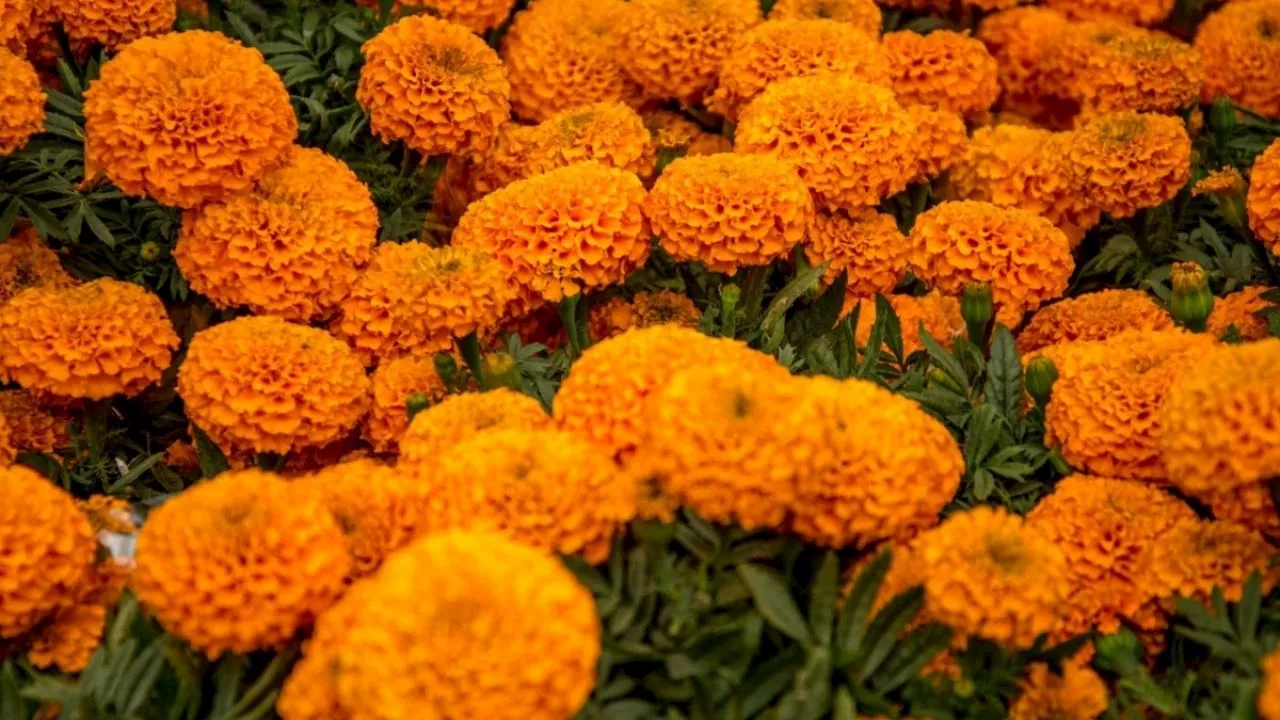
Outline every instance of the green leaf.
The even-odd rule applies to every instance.
[[[875,690],[882,693],[892,692],[918,674],[920,670],[941,652],[949,647],[953,633],[948,627],[939,623],[932,623],[912,631],[897,647],[883,665],[881,671],[875,675],[872,685]]]
[[[602,709],[602,717],[608,720],[644,720],[655,716],[659,708],[651,703],[639,700],[629,699],[631,700],[621,700],[605,705]]]
[[[774,298],[764,316],[761,327],[764,340],[764,350],[772,354],[781,346],[784,336],[785,314],[797,300],[819,281],[829,264],[824,263],[797,273]]]
[[[833,552],[828,551],[824,556],[811,589],[809,609],[809,623],[814,637],[818,643],[825,646],[830,644],[835,617],[839,586],[839,557]]]
[[[331,27],[339,34],[357,43],[362,44],[368,39],[362,30],[358,22],[353,18],[348,16],[339,18],[332,22]]]
[[[854,373],[857,378],[864,379],[873,378],[880,361],[888,314],[892,312],[887,300],[881,295],[877,295],[875,300],[876,316],[871,326],[869,337],[865,347],[865,355],[861,364]]]
[[[788,649],[756,666],[741,684],[742,700],[741,705],[744,717],[755,717],[788,688],[793,685],[795,677],[804,662],[803,651],[797,646],[792,645]]]
[[[839,619],[836,633],[834,662],[836,668],[842,670],[850,665],[860,650],[866,627],[866,621],[885,577],[892,563],[892,552],[886,548],[859,575],[846,600]]]
[[[1235,618],[1238,633],[1242,641],[1249,642],[1256,638],[1262,603],[1261,578],[1258,571],[1254,571],[1249,577],[1244,586],[1241,599],[1235,609]]]
[[[997,325],[992,336],[991,355],[987,366],[986,393],[986,402],[994,406],[1006,420],[1011,428],[1020,427],[1022,423],[1023,393],[1022,368],[1018,351],[1012,334],[1004,325]]]
[[[903,630],[919,611],[923,605],[923,588],[914,587],[894,597],[874,618],[867,630],[865,643],[854,664],[857,668],[856,677],[861,681],[867,680],[880,666],[899,641]]]
[[[841,686],[836,692],[833,703],[832,720],[856,720],[856,705],[852,695],[847,686]]]
[[[797,720],[818,720],[827,715],[831,705],[832,683],[830,654],[824,649],[817,649],[810,656],[806,664],[797,675],[794,693],[799,702],[798,711],[796,715]]]
[[[193,426],[194,443],[197,453],[199,466],[203,478],[211,478],[227,471],[229,467],[226,456],[221,450],[208,436],[205,432],[198,427]]]
[[[963,367],[957,359],[937,342],[921,323],[919,330],[919,337],[928,354],[932,360],[945,374],[962,387],[969,388],[969,378]]]
[[[974,499],[980,502],[985,501],[995,489],[995,481],[991,472],[984,468],[980,468],[974,471],[972,480],[973,482],[972,490]]]
[[[784,580],[774,571],[755,565],[745,564],[738,567],[739,574],[750,591],[761,616],[771,625],[789,637],[807,646],[814,643],[803,617]]]

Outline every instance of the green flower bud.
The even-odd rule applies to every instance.
[[[1051,397],[1053,387],[1059,377],[1059,373],[1053,360],[1046,356],[1039,356],[1029,362],[1025,376],[1025,384],[1028,392],[1040,406],[1046,405]]]
[[[483,357],[483,371],[490,388],[505,387],[515,390],[520,391],[523,385],[520,369],[515,360],[510,354],[503,352],[492,352]]]
[[[415,391],[406,398],[406,411],[408,420],[411,424],[415,416],[427,408],[431,405],[431,398],[424,393]]]
[[[1170,303],[1170,312],[1178,324],[1194,332],[1203,332],[1214,305],[1214,297],[1208,286],[1207,278],[1203,269],[1196,262],[1179,262],[1173,264],[1171,271],[1171,279],[1173,291]]]
[[[1095,647],[1100,664],[1111,669],[1118,670],[1134,665],[1142,661],[1144,652],[1140,641],[1134,633],[1127,629],[1123,629],[1116,633],[1098,638],[1095,642]]]
[[[157,260],[161,254],[161,248],[156,242],[148,241],[143,244],[140,249],[140,255],[143,260],[150,262]]]
[[[961,300],[961,313],[967,327],[969,340],[980,347],[985,347],[988,329],[994,316],[995,312],[990,286],[985,283],[971,283],[965,286]]]
[[[1211,105],[1209,116],[1211,125],[1217,133],[1230,134],[1237,125],[1237,115],[1235,107],[1231,100],[1225,97],[1218,97]]]

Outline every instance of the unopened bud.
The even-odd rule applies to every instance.
[[[1171,271],[1171,279],[1173,290],[1170,302],[1170,312],[1179,325],[1195,332],[1203,332],[1214,305],[1214,297],[1208,286],[1207,278],[1203,269],[1196,262],[1178,262],[1173,264]]]
[[[1025,376],[1025,383],[1027,391],[1036,402],[1042,407],[1048,403],[1051,397],[1053,387],[1059,377],[1059,373],[1053,360],[1046,356],[1039,356],[1031,360],[1028,364]]]
[[[929,369],[928,376],[931,383],[947,388],[955,392],[965,394],[964,388],[949,375],[944,371],[936,367]]]
[[[523,385],[520,369],[514,358],[506,352],[493,352],[485,355],[483,359],[483,371],[489,388],[506,387],[518,391],[522,389]]]
[[[422,392],[416,391],[406,397],[406,411],[408,422],[412,423],[413,419],[421,412],[427,409],[431,404],[431,398]]]
[[[985,283],[970,283],[965,286],[961,300],[961,314],[966,324],[969,340],[980,347],[985,347],[987,332],[995,313],[990,286]]]
[[[1143,649],[1140,641],[1134,633],[1127,629],[1122,629],[1118,632],[1095,639],[1095,648],[1100,664],[1110,669],[1119,670],[1139,663],[1143,656]]]
[[[142,259],[149,262],[157,260],[161,254],[161,248],[156,242],[148,241],[141,246],[139,253]]]
[[[1237,115],[1235,106],[1229,98],[1219,96],[1211,105],[1209,119],[1215,132],[1228,134],[1233,131],[1237,123]]]

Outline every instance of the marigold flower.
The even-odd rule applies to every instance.
[[[33,228],[18,231],[0,245],[0,307],[24,289],[31,287],[42,287],[65,288],[75,284],[75,280],[62,267],[56,254],[42,243],[38,234]]]
[[[486,392],[452,395],[421,412],[413,419],[400,441],[400,465],[407,466],[433,464],[450,453],[457,446],[480,432],[504,429],[535,430],[550,426],[551,419],[538,401],[531,397],[506,388],[500,388]]]
[[[186,212],[174,257],[191,286],[221,307],[247,306],[257,314],[275,314],[300,323],[327,316],[350,291],[361,268],[369,262],[377,239],[378,213],[368,189],[342,161],[314,149],[295,147],[286,165],[263,176],[255,188],[221,203],[211,203]]]
[[[1002,509],[981,506],[951,516],[936,528],[923,532],[914,542],[911,559],[918,577],[923,579],[926,617],[950,625],[961,637],[978,636],[1012,647],[1029,647],[1037,636],[1053,631],[1059,619],[1059,608],[1070,589],[1069,574],[1064,554],[1039,532],[1026,526],[1023,519]]]
[[[645,478],[652,478],[663,493],[712,522],[735,523],[747,529],[780,527],[795,497],[797,480],[811,472],[820,431],[814,420],[814,406],[803,402],[806,386],[775,364],[725,360],[677,372],[646,404],[644,433],[633,462]],[[821,496],[823,490],[814,486],[812,496]]]
[[[948,170],[966,154],[968,142],[968,133],[963,117],[951,111],[936,109],[926,105],[911,105],[905,109],[916,124],[917,130],[913,143],[917,152],[913,182],[926,181]]]
[[[408,427],[407,400],[410,395],[420,393],[433,403],[442,400],[447,393],[447,388],[437,372],[433,356],[404,356],[379,365],[372,376],[372,407],[364,422],[362,432],[364,438],[380,453],[398,453],[400,441]]]
[[[32,18],[32,5],[31,0],[0,0],[0,49],[8,47],[16,51],[20,50],[26,38]]]
[[[45,95],[35,68],[26,60],[6,50],[0,41],[0,102],[6,110],[0,117],[0,158],[9,155],[23,147],[31,136],[43,131],[45,118]]]
[[[678,261],[698,261],[712,271],[735,274],[740,268],[765,265],[788,254],[806,235],[813,219],[813,203],[809,191],[791,166],[773,157],[720,154],[676,159],[666,168],[645,201],[645,211],[665,251]]]
[[[1034,663],[1028,667],[1026,678],[1021,682],[1021,694],[1010,707],[1010,720],[1094,720],[1108,709],[1108,698],[1106,686],[1096,672],[1084,665],[1073,662],[1063,663],[1060,674],[1054,673],[1045,663]]]
[[[348,342],[366,367],[406,354],[424,355],[451,350],[456,339],[493,327],[508,312],[514,290],[501,264],[469,246],[437,248],[418,241],[399,244],[384,243],[375,250],[373,261],[355,283],[350,294],[339,306],[339,314],[330,325],[334,335]]]
[[[735,152],[771,156],[794,165],[820,205],[853,209],[877,205],[882,199],[903,189],[912,176],[917,151],[911,146],[917,128],[909,113],[898,104],[893,91],[848,77],[826,74],[794,78],[773,83],[745,108],[735,134]]]
[[[284,645],[340,595],[350,564],[342,532],[322,504],[300,495],[295,487],[272,474],[250,469],[230,472],[181,492],[151,513],[137,540],[137,566],[132,584],[140,602],[152,612],[163,627],[212,659],[227,651],[242,653]]]
[[[650,233],[642,208],[646,191],[635,174],[588,161],[542,174],[510,184],[472,204],[454,231],[452,242],[455,247],[471,248],[496,258],[507,271],[506,282],[518,285],[527,309],[538,300],[555,302],[572,295],[621,282],[629,273],[644,264],[649,252]]]
[[[940,30],[924,35],[911,31],[888,32],[882,39],[889,58],[894,88],[901,102],[908,105],[922,104],[970,117],[980,116],[990,108],[999,96],[998,65],[981,41],[956,32]]]
[[[818,211],[813,226],[804,241],[805,256],[813,264],[829,263],[822,280],[828,286],[843,272],[847,273],[847,289],[842,315],[848,314],[859,299],[872,298],[877,294],[889,294],[906,274],[911,252],[911,248],[893,216],[869,208],[853,213],[842,211]],[[864,303],[864,309],[874,302]]]
[[[1229,2],[1208,15],[1198,27],[1194,45],[1204,60],[1205,80],[1201,92],[1201,100],[1207,103],[1224,96],[1240,105],[1272,118],[1280,117],[1280,39],[1276,35],[1275,28],[1280,25],[1280,3],[1276,0],[1260,0],[1256,2]]]
[[[780,367],[772,357],[749,349],[744,344],[727,339],[707,337],[693,329],[670,325],[658,325],[647,328],[632,330],[593,345],[574,363],[555,397],[553,413],[558,426],[584,435],[622,460],[632,457],[646,427],[642,414],[647,398],[662,389],[682,370],[723,362],[739,366],[750,364]]]
[[[71,398],[101,399],[117,394],[136,395],[160,378],[179,342],[159,298],[140,286],[104,277],[83,285],[67,287],[45,286],[26,289],[0,308],[0,372],[30,390]]]
[[[943,346],[950,349],[953,341],[967,331],[957,296],[946,295],[935,289],[920,297],[901,294],[886,295],[887,300],[898,317],[902,332],[904,353],[908,355],[923,348],[920,331],[921,327]],[[855,299],[853,305],[861,302],[855,336],[859,345],[864,346],[869,342],[871,329],[876,319],[876,304],[871,297]],[[846,298],[846,313],[852,312],[852,308]]]
[[[601,626],[591,595],[556,558],[495,535],[457,531],[428,536],[392,556],[379,573],[359,584],[319,620],[316,632],[282,691],[278,709],[284,720],[315,720],[328,717],[392,720],[451,716],[500,720],[560,720],[574,716],[593,688],[600,649]],[[511,648],[537,649],[537,657]],[[432,648],[431,653],[412,652],[412,648]]]
[[[1268,594],[1276,584],[1278,577],[1275,562],[1275,549],[1257,532],[1230,522],[1201,520],[1197,518],[1180,521],[1171,528],[1151,547],[1144,577],[1152,591],[1163,600],[1166,609],[1171,610],[1173,597],[1186,597],[1204,604],[1210,603],[1214,589],[1220,589],[1227,602],[1239,602],[1243,593],[1243,587],[1250,574],[1256,571],[1261,573],[1263,595]]]
[[[629,10],[621,17],[615,34],[620,43],[618,60],[627,74],[642,87],[646,95],[654,99],[675,99],[686,105],[696,104],[714,89],[718,72],[738,37],[763,20],[757,0],[631,0]]]
[[[352,430],[368,410],[370,383],[363,368],[347,346],[322,330],[293,324],[272,316],[239,318],[196,333],[178,376],[178,392],[185,404],[188,418],[228,454],[277,453],[324,445]]]
[[[1233,166],[1226,166],[1217,170],[1212,171],[1195,183],[1192,189],[1193,198],[1205,195],[1212,195],[1244,193],[1247,189],[1247,184],[1240,172]]]
[[[1026,354],[1051,345],[1079,340],[1089,341],[1104,340],[1127,330],[1161,331],[1174,329],[1173,318],[1148,293],[1139,290],[1110,289],[1092,292],[1069,298],[1040,309],[1018,335],[1017,344],[1020,351]]]
[[[422,13],[404,18],[387,27],[363,46],[365,58],[355,98],[369,115],[371,133],[386,142],[403,141],[408,147],[425,155],[480,152],[488,146],[500,126],[508,120],[510,87],[498,55],[467,28]]]
[[[807,540],[827,547],[864,546],[882,540],[909,535],[936,524],[939,512],[952,500],[964,471],[964,458],[949,431],[914,402],[867,381],[806,378],[805,401],[815,406],[822,442],[812,471],[798,476],[792,503],[792,529]]]
[[[882,17],[880,9],[873,0],[778,0],[773,6],[769,14],[769,21],[786,20],[800,20],[829,19],[851,24],[857,29],[874,37],[880,37],[882,22]]]
[[[223,199],[250,188],[261,175],[285,162],[297,131],[297,121],[281,78],[265,61],[258,50],[244,47],[219,32],[187,31],[132,42],[102,67],[101,75],[84,94],[86,179],[102,172],[126,194],[150,196],[162,204],[188,208]]]
[[[944,203],[920,215],[908,238],[913,249],[912,266],[919,277],[945,293],[959,293],[969,282],[989,283],[996,305],[1028,310],[1059,296],[1065,291],[1074,265],[1067,237],[1044,218],[1016,208],[1003,208],[984,202],[963,201]]]
[[[1276,140],[1255,158],[1250,174],[1250,184],[1247,197],[1247,211],[1250,228],[1261,242],[1267,245],[1273,254],[1280,255],[1280,140]]]
[[[1207,323],[1207,333],[1220,338],[1226,335],[1234,328],[1241,340],[1248,342],[1257,341],[1270,337],[1266,321],[1255,313],[1276,306],[1261,296],[1274,288],[1262,285],[1253,285],[1217,299]]]
[[[631,301],[618,297],[611,298],[604,304],[594,305],[590,308],[588,324],[590,337],[596,341],[607,339],[633,328],[643,328],[664,324],[669,324],[692,328],[697,328],[703,316],[691,299],[678,293],[666,290],[652,293],[646,292],[637,293]]]
[[[621,470],[606,452],[574,434],[551,428],[507,427],[482,431],[449,448],[419,481],[428,486],[439,527],[495,531],[527,546],[563,554],[577,554],[593,565],[607,560],[613,539],[636,515],[639,496],[636,476]]]
[[[13,464],[18,452],[13,434],[6,417],[0,413],[0,468]]]
[[[163,34],[171,30],[177,18],[177,0],[140,0],[123,5],[113,0],[54,0],[53,4],[59,20],[72,40],[104,45],[109,50],[116,50],[141,37]]]
[[[19,450],[51,454],[58,450],[69,446],[70,440],[67,428],[71,420],[58,411],[41,405],[31,393],[21,390],[2,390],[0,394],[0,415],[7,423],[11,444]]]
[[[531,146],[525,156],[527,164],[523,178],[585,161],[595,161],[607,167],[624,169],[642,176],[652,174],[656,157],[648,152],[651,137],[641,117],[631,108],[621,102],[614,101],[576,107],[554,115],[538,125],[536,131],[529,136]]]
[[[537,127],[508,122],[499,128],[490,146],[480,154],[450,156],[432,194],[432,212],[439,221],[455,224],[471,203],[491,192],[530,175],[529,157],[535,149],[534,137],[539,133]]]
[[[1263,682],[1258,694],[1256,706],[1262,720],[1280,720],[1280,652],[1274,651],[1262,659],[1261,666],[1263,677]]]
[[[779,80],[831,71],[885,87],[891,86],[889,57],[875,35],[868,35],[848,23],[830,19],[792,20],[771,20],[749,30],[736,39],[720,70],[718,87],[707,101],[708,110],[722,114],[731,121],[736,120],[741,110],[770,84]]]
[[[564,110],[597,102],[622,101],[637,105],[642,94],[638,85],[624,73],[620,64],[620,40],[614,29],[631,9],[624,0],[536,0],[517,15],[502,43],[501,55],[511,83],[511,105],[516,114],[526,120],[538,122]]]
[[[1190,178],[1190,141],[1182,120],[1173,117],[1129,112],[1100,116],[1088,121],[1074,133],[1074,139],[1066,148],[1071,171],[1098,207],[1118,218],[1129,217],[1141,209],[1157,206],[1174,197]]]
[[[1139,25],[1157,25],[1167,18],[1174,6],[1176,0],[1045,0],[1045,6],[1065,13],[1073,18],[1118,20]]]
[[[8,550],[0,556],[0,564],[7,582],[0,589],[0,639],[15,638],[33,629],[39,623],[70,604],[77,590],[91,575],[94,559],[95,545],[90,525],[69,494],[32,470],[19,466],[0,466],[0,491],[7,500],[0,505],[0,544]]]
[[[460,25],[480,34],[499,25],[508,18],[516,0],[395,0],[395,10],[426,8],[446,21]],[[377,0],[356,0],[358,4],[377,8],[379,4]]]
[[[1004,110],[1025,113],[1031,117],[1039,117],[1045,114],[1045,103],[1048,92],[1048,81],[1045,76],[1044,57],[1057,38],[1067,29],[1067,18],[1058,11],[1043,7],[1032,6],[1007,9],[984,18],[979,28],[977,35],[997,62],[999,83],[1003,92],[1001,105]]]

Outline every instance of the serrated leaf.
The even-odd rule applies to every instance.
[[[741,705],[744,717],[755,717],[788,688],[793,685],[794,679],[804,660],[803,651],[797,646],[792,646],[784,652],[766,660],[754,668],[741,684]]]
[[[804,645],[813,645],[813,640],[803,617],[784,580],[774,571],[755,565],[745,564],[738,567],[738,572],[750,591],[755,602],[757,610],[766,621],[781,632]]]
[[[1248,578],[1244,586],[1241,599],[1235,609],[1236,628],[1241,640],[1248,642],[1253,641],[1257,634],[1258,624],[1261,613],[1262,598],[1261,585],[1261,577],[1258,571],[1254,571]]]
[[[876,674],[871,686],[880,693],[892,692],[918,674],[920,670],[941,652],[949,647],[953,634],[948,627],[939,623],[932,623],[912,631],[898,646],[886,661],[881,672]]]
[[[865,356],[854,374],[858,379],[871,379],[879,365],[882,353],[887,317],[886,307],[891,311],[888,301],[881,295],[877,295],[875,300],[876,316],[871,326],[869,336],[864,350]]]
[[[839,557],[833,552],[828,551],[823,557],[810,592],[809,617],[810,627],[817,644],[830,645],[835,618],[839,587]]]
[[[860,650],[862,641],[866,630],[866,621],[885,577],[893,561],[891,550],[886,549],[879,554],[858,576],[843,606],[836,629],[834,661],[836,668],[843,669],[851,663]]]
[[[937,342],[922,324],[919,327],[919,337],[930,358],[945,374],[962,387],[969,388],[969,378],[960,362],[949,352]]]
[[[1023,392],[1022,369],[1020,357],[1012,333],[1003,325],[997,325],[992,335],[991,354],[987,364],[987,374],[985,392],[987,404],[992,404],[1012,429],[1022,425]]]
[[[205,432],[198,427],[193,426],[193,438],[202,477],[211,478],[227,471],[229,466],[226,456],[222,451],[208,436]]]
[[[923,588],[914,587],[897,595],[877,614],[868,627],[863,647],[854,663],[857,669],[856,676],[860,681],[865,681],[872,676],[900,640],[902,631],[917,614],[923,605]]]
[[[764,350],[771,354],[776,353],[784,338],[785,314],[794,304],[801,297],[820,280],[828,265],[824,264],[798,272],[776,295],[766,311],[760,327],[764,338]]]

